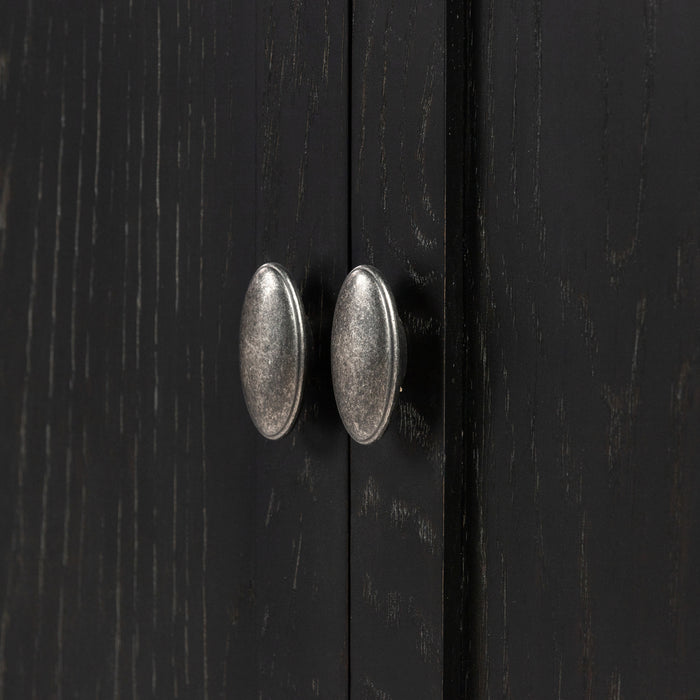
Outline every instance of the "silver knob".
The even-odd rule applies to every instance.
[[[379,439],[387,428],[393,408],[396,404],[406,365],[406,342],[404,329],[397,312],[395,301],[390,289],[377,269],[363,265],[353,269],[345,280],[340,290],[334,313],[331,341],[331,363],[333,386],[337,405],[343,424],[352,438],[360,444],[369,444]]]
[[[277,439],[287,434],[293,425],[299,410],[306,370],[309,334],[299,295],[287,271],[277,263],[265,263],[255,272],[248,287],[243,304],[240,328],[240,369],[243,393],[250,417],[261,434],[270,439]]]

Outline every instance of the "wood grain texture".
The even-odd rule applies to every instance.
[[[260,3],[176,2],[2,3],[0,17],[0,697],[345,697],[371,698],[434,697],[700,697],[700,482],[700,137],[697,133],[700,11],[694,3],[473,2],[399,3],[371,0],[315,3],[270,0]],[[327,348],[335,296],[349,267],[364,262],[380,267],[393,289],[408,336],[408,368],[397,413],[385,437],[376,446],[349,446],[333,405]],[[269,259],[284,263],[298,283],[314,336],[310,379],[298,426],[280,443],[262,441],[246,416],[238,380],[238,321],[245,287],[256,266]]]
[[[460,480],[463,461],[461,438],[446,445],[447,413],[460,434],[462,395],[461,377],[464,361],[461,326],[462,187],[450,188],[451,236],[448,241],[446,218],[446,3],[362,1],[353,3],[351,118],[352,144],[352,265],[370,263],[382,272],[393,290],[407,335],[407,370],[396,413],[383,439],[370,446],[351,445],[351,697],[387,698],[456,696],[460,662],[452,663],[464,636],[455,633],[456,648],[445,650],[445,613],[458,614],[448,624],[461,630],[461,603],[445,605],[445,589],[458,591],[463,580],[461,527],[445,523],[448,516],[462,522],[459,507],[454,507],[465,495]],[[464,68],[461,45],[455,49],[455,75]],[[454,403],[448,405],[446,384],[456,378]],[[455,126],[453,143],[463,153],[461,126]],[[456,256],[457,268],[446,268],[447,251]],[[462,164],[455,176],[462,183]],[[457,333],[446,333],[448,323]]]
[[[318,373],[295,434],[275,445],[262,444],[245,412],[238,377],[238,321],[245,287],[256,265],[270,258],[286,264],[302,288],[314,332],[321,340],[330,328],[333,296],[345,273],[347,244],[347,21],[343,4],[262,3],[168,3],[3,3],[0,9],[0,375],[0,605],[0,697],[174,697],[316,695],[341,697],[347,690],[347,441],[330,406],[329,379]],[[327,357],[318,349],[313,361],[327,371]]]
[[[471,25],[470,104],[475,140],[470,191],[475,213],[469,229],[470,266],[479,276],[469,299],[478,303],[469,323],[469,389],[474,395],[469,438],[475,449],[471,468],[475,512],[470,513],[472,577],[470,592],[471,694],[475,697],[687,698],[700,696],[700,481],[700,137],[698,133],[700,48],[696,38],[700,15],[697,3],[565,3],[540,0],[526,4],[491,0],[474,5]]]

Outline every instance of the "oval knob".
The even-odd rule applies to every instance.
[[[298,414],[306,371],[308,336],[307,325],[299,295],[287,271],[277,263],[265,263],[254,273],[245,295],[240,326],[240,369],[243,393],[250,417],[261,434],[270,439],[277,439],[289,432]]]
[[[340,290],[334,313],[331,341],[331,362],[333,386],[337,405],[343,424],[352,438],[360,444],[369,444],[380,438],[386,429],[397,399],[406,364],[406,346],[405,333],[397,312],[393,295],[379,271],[371,266],[362,265],[353,269],[345,280]]]

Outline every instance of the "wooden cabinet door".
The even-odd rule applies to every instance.
[[[464,424],[465,336],[463,324],[465,142],[464,137],[465,15],[458,3],[402,3],[362,1],[353,3],[351,109],[351,266],[368,262],[381,270],[392,288],[407,335],[407,368],[395,416],[382,440],[367,446],[350,444],[350,600],[351,696],[355,698],[461,697],[466,691],[464,616],[467,576],[466,565]]]
[[[3,3],[0,12],[0,306],[2,337],[0,353],[0,572],[0,697],[342,697],[347,693],[348,441],[336,416],[329,376],[328,338],[335,297],[348,268],[348,3],[177,2]],[[258,436],[246,414],[238,378],[238,327],[243,295],[256,266],[269,259],[285,264],[301,290],[315,342],[306,403],[294,433],[274,444]]]

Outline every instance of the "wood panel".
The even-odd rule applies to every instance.
[[[698,133],[700,54],[700,8],[694,2],[582,3],[541,0],[524,4],[491,0],[474,7],[470,72],[474,121],[473,216],[469,239],[470,264],[478,272],[477,310],[469,323],[471,389],[475,394],[469,434],[476,451],[471,471],[476,507],[471,515],[473,576],[470,591],[471,694],[475,697],[700,697],[700,485],[697,467],[700,459],[700,137]]]
[[[326,354],[333,295],[345,273],[347,181],[347,22],[343,5],[196,3],[4,3],[0,11],[0,308],[2,343],[0,354],[0,519],[0,697],[105,696],[345,695],[347,687],[347,447],[331,404]],[[286,263],[301,286],[318,344],[314,356],[315,372],[301,422],[292,436],[272,446],[261,444],[245,412],[238,377],[238,321],[244,291],[255,266],[267,258]]]

